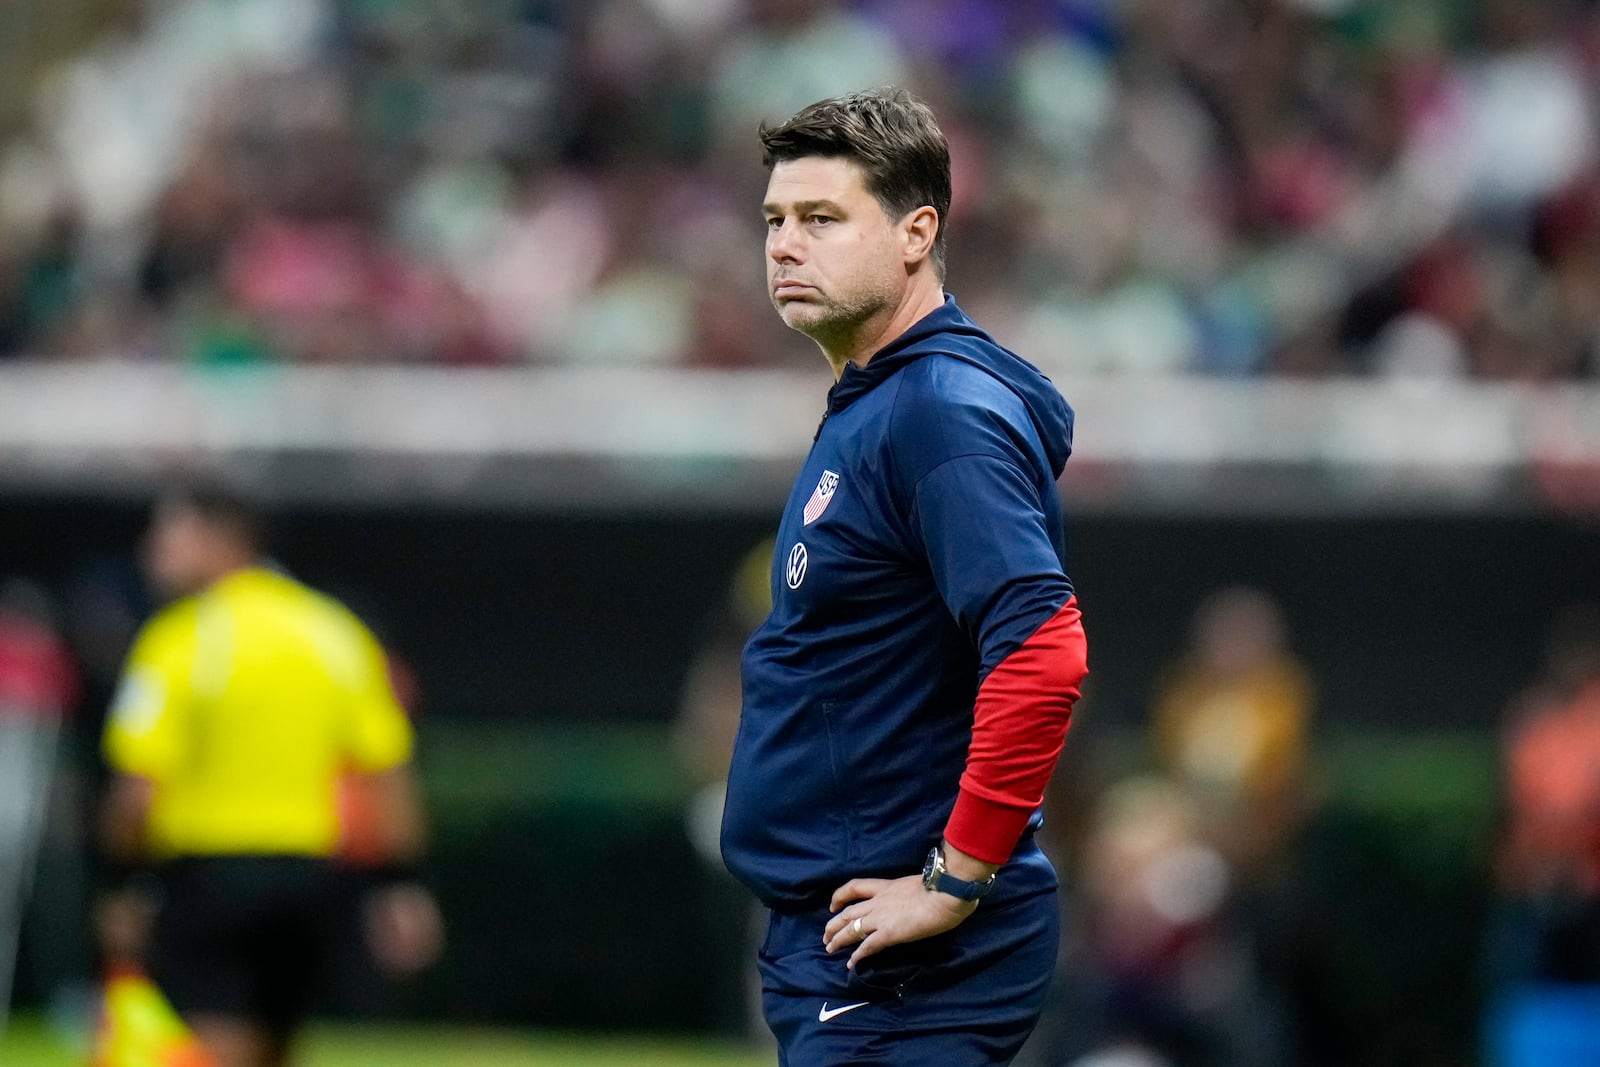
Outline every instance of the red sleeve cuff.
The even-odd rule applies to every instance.
[[[946,841],[961,852],[987,863],[1003,865],[1010,857],[1033,814],[1034,808],[1020,808],[986,799],[962,787],[944,833]]]

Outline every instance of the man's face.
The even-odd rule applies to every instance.
[[[162,597],[175,598],[199,592],[218,577],[224,548],[221,532],[199,512],[182,504],[168,502],[159,506],[154,514],[145,545],[144,562],[149,582]]]
[[[785,324],[821,343],[849,335],[871,316],[897,305],[908,281],[901,230],[866,189],[863,171],[855,161],[834,157],[806,157],[777,163],[772,170],[763,209],[767,226],[766,248],[769,295]]]

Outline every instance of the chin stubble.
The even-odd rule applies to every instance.
[[[825,298],[821,303],[808,303],[813,313],[792,324],[785,316],[785,323],[795,330],[826,346],[829,342],[850,336],[865,322],[889,305],[883,295],[875,293],[861,296],[846,303]],[[780,317],[784,317],[784,309],[779,308]]]

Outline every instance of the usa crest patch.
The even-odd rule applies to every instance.
[[[834,496],[839,480],[839,474],[825,470],[815,490],[804,508],[803,517],[803,525],[809,525],[821,517]]]

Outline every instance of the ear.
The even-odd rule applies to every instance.
[[[913,267],[930,257],[940,225],[938,213],[933,207],[925,205],[908,213],[901,221],[901,230],[903,245],[903,260],[908,267]]]

